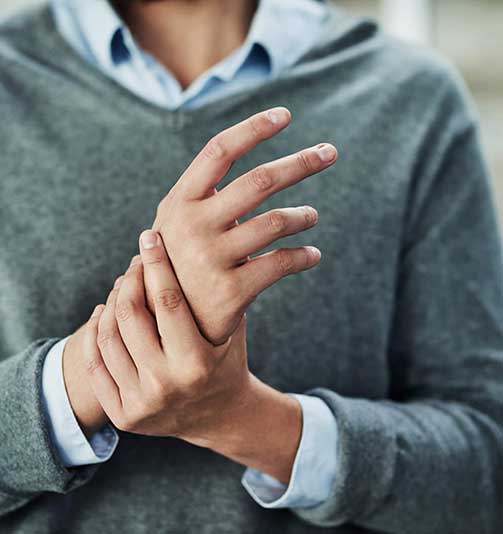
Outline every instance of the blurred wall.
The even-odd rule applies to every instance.
[[[7,11],[14,8],[28,4],[36,2],[36,0],[32,0],[34,1],[32,2],[29,0],[0,0],[0,7],[3,11]]]
[[[503,62],[501,58],[503,47],[503,0],[337,0],[336,3],[356,13],[374,16],[382,21],[385,27],[398,32],[403,37],[411,36],[428,43],[450,58],[461,71],[473,95],[480,114],[484,146],[490,164],[500,210],[500,217],[503,222]],[[0,0],[0,15],[22,5],[39,2],[41,0]],[[415,10],[413,16],[404,10],[404,6]],[[408,27],[415,19],[418,25]]]

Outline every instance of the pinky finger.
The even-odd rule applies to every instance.
[[[247,262],[237,269],[244,283],[240,287],[247,287],[249,292],[247,296],[247,300],[251,301],[266,289],[285,277],[294,274],[313,268],[320,262],[321,257],[321,253],[316,247],[300,247],[291,249],[285,248],[275,250],[254,258]]]
[[[102,358],[97,342],[99,318],[105,308],[103,304],[96,306],[86,326],[86,330],[84,338],[84,352],[86,360],[86,367],[88,374],[91,387],[97,399],[106,414],[112,422],[122,412],[122,402],[119,389],[109,372]]]

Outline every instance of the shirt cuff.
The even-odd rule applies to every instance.
[[[118,434],[112,426],[106,425],[101,431],[97,433],[88,441],[81,429],[75,417],[68,398],[64,382],[62,360],[64,348],[69,338],[65,338],[54,345],[48,353],[44,362],[42,373],[42,400],[52,442],[63,464],[67,467],[74,467],[105,462],[111,457],[117,446],[119,439]]]
[[[336,476],[338,431],[336,418],[322,399],[305,395],[292,394],[301,404],[303,416],[303,426],[301,439],[294,463],[289,485],[286,486],[274,478],[264,473],[248,468],[243,475],[242,484],[254,500],[261,506],[265,508],[305,508],[312,507],[322,504],[328,497]]]

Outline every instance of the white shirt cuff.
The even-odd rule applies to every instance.
[[[254,500],[261,506],[265,508],[304,508],[316,506],[324,502],[328,497],[335,480],[337,467],[337,453],[338,431],[336,419],[324,401],[319,398],[310,396],[292,394],[302,405],[303,421],[303,426],[301,439],[293,467],[289,485],[285,485],[267,474],[248,468],[243,475],[242,484]]]
[[[65,338],[54,345],[48,353],[44,362],[42,373],[42,399],[52,440],[61,460],[66,467],[74,467],[105,462],[111,457],[117,446],[119,439],[118,434],[112,426],[106,425],[101,431],[97,433],[88,441],[82,431],[75,417],[65,388],[62,365],[64,348],[69,338]]]

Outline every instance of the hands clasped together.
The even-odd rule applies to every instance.
[[[94,393],[109,417],[118,428],[146,435],[174,436],[202,445],[206,444],[217,426],[219,417],[246,390],[249,379],[246,359],[245,320],[244,316],[236,332],[222,345],[214,346],[201,335],[175,275],[159,234],[147,230],[140,238],[141,256],[134,257],[125,275],[118,278],[105,306],[98,306],[88,323],[86,335],[86,352]],[[149,311],[145,297],[145,287],[154,297],[154,317]]]
[[[284,277],[313,267],[320,261],[320,252],[312,247],[276,250],[253,258],[249,257],[282,237],[299,233],[315,225],[318,219],[317,211],[307,206],[272,210],[238,225],[237,220],[259,207],[267,198],[332,165],[338,157],[333,145],[322,144],[258,167],[241,176],[219,191],[215,189],[234,162],[261,142],[277,134],[290,123],[290,113],[284,108],[275,108],[256,115],[222,132],[209,141],[160,204],[152,230],[145,231],[140,238],[140,256],[135,257],[124,276],[119,277],[104,306],[99,304],[83,330],[83,352],[92,390],[109,419],[120,429],[148,435],[173,436],[219,451],[241,462],[264,468],[263,462],[253,458],[253,446],[241,446],[246,440],[240,433],[248,418],[247,433],[258,430],[250,411],[265,408],[270,416],[298,422],[299,408],[295,400],[270,388],[251,375],[247,365],[245,312],[250,303],[264,290]],[[280,478],[287,479],[286,473],[268,470]],[[227,445],[221,445],[223,436]]]

